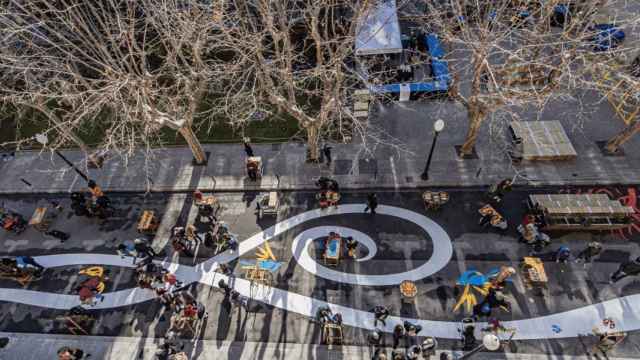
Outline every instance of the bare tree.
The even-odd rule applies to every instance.
[[[43,113],[51,124],[51,128],[59,131],[65,138],[86,149],[81,140],[73,133],[78,129],[97,127],[106,129],[101,147],[130,155],[136,148],[148,148],[158,142],[160,129],[167,126],[179,132],[188,143],[198,164],[206,161],[204,152],[192,129],[193,121],[200,102],[206,94],[210,71],[205,55],[208,51],[210,31],[210,13],[192,3],[174,0],[143,0],[139,1],[101,0],[87,2],[79,0],[34,1],[10,0],[0,16],[0,34],[8,49],[0,53],[0,71],[4,79],[13,79],[0,85],[0,93],[4,102],[32,107]]]
[[[330,134],[347,137],[345,132],[358,124],[350,112],[345,110],[346,104],[354,89],[361,83],[352,67],[353,60],[354,36],[359,19],[370,9],[369,0],[348,1],[334,0],[283,0],[279,1],[259,0],[229,0],[223,9],[216,35],[217,53],[222,55],[217,65],[218,75],[218,88],[220,92],[219,108],[246,119],[252,112],[259,110],[284,112],[297,120],[306,136],[308,147],[308,160],[315,161],[319,158],[319,145],[321,138]]]
[[[599,10],[607,6],[607,1],[583,0],[569,2],[557,0],[544,1],[506,0],[489,1],[467,0],[453,0],[442,2],[428,2],[424,25],[426,31],[439,33],[457,54],[449,57],[456,71],[453,75],[455,81],[450,92],[451,96],[462,104],[467,109],[469,125],[465,141],[461,148],[461,156],[471,154],[483,121],[489,115],[499,110],[511,112],[515,109],[532,106],[540,110],[551,98],[573,93],[577,89],[596,88],[590,76],[594,54],[592,38],[599,32],[592,28]],[[565,6],[568,12],[567,16],[559,16],[558,6]]]

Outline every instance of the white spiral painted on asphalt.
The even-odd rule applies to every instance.
[[[377,250],[377,245],[368,235],[350,228],[339,226],[320,226],[305,230],[294,238],[292,246],[293,255],[299,265],[309,272],[326,279],[343,283],[367,286],[383,286],[400,284],[403,280],[417,281],[433,274],[442,269],[450,261],[453,251],[451,241],[447,233],[436,223],[422,215],[408,210],[395,207],[385,206],[379,208],[376,216],[387,215],[401,218],[414,223],[423,229],[433,244],[433,253],[429,260],[416,268],[400,273],[392,273],[380,275],[354,274],[332,269],[322,265],[309,256],[309,245],[315,240],[327,237],[330,232],[334,232],[343,237],[351,236],[369,250],[368,256],[358,260],[362,261],[371,259]],[[345,243],[339,251],[344,251]]]
[[[502,322],[505,327],[517,329],[514,339],[568,338],[590,333],[594,325],[600,323],[605,316],[616,320],[616,331],[632,331],[640,329],[640,294],[635,294],[559,313],[528,319]],[[197,282],[215,287],[220,279],[230,282],[228,277],[214,271],[218,264],[233,260],[268,240],[275,240],[276,236],[306,221],[327,216],[362,212],[365,204],[351,204],[328,210],[311,210],[289,218],[241,242],[237,252],[226,252],[195,266],[182,265],[173,263],[161,263],[186,284]],[[374,330],[374,317],[372,313],[342,305],[334,304],[289,291],[263,285],[257,292],[253,283],[237,277],[233,282],[235,289],[243,295],[281,309],[311,317],[315,316],[317,308],[328,306],[335,312],[342,313],[344,325]],[[10,302],[55,309],[68,309],[79,304],[78,295],[58,294],[22,289],[0,288],[0,301]],[[34,258],[45,267],[55,267],[77,265],[106,265],[132,268],[131,258],[123,259],[116,255],[92,254],[82,253],[39,256]],[[459,339],[459,322],[438,321],[390,316],[381,330],[391,333],[394,325],[406,319],[423,327],[421,335],[452,339]],[[96,305],[94,309],[106,309],[131,305],[155,299],[156,295],[150,290],[136,288],[106,293],[104,301]],[[408,210],[390,206],[378,206],[378,213],[400,217],[418,224],[428,225],[426,230],[434,241],[434,250],[449,238],[437,234],[443,229],[426,217]],[[435,251],[427,263],[431,264],[428,270],[424,269],[421,274],[432,274],[440,269],[450,260],[452,243],[448,242],[448,247],[442,252]],[[476,327],[477,336],[486,324],[480,322]],[[552,326],[562,329],[561,333],[556,333]],[[368,249],[370,243],[365,239],[363,243]],[[448,254],[446,260],[443,265],[443,257]]]

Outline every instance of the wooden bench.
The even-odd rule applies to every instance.
[[[137,227],[137,231],[142,234],[150,235],[154,235],[159,225],[159,223],[154,211],[150,210],[144,210],[139,220]]]
[[[272,191],[267,195],[262,196],[259,201],[259,212],[258,217],[261,218],[265,215],[277,215],[279,204],[278,194],[276,191]]]
[[[343,333],[342,326],[337,324],[327,322],[323,324],[322,335],[323,333],[323,342],[327,345],[341,345],[343,342]]]
[[[426,210],[436,210],[449,201],[449,194],[446,192],[435,192],[427,191],[422,194],[422,196]]]
[[[47,232],[51,223],[51,219],[47,216],[48,208],[46,207],[38,207],[34,212],[28,224],[32,226],[37,230],[41,232]]]
[[[534,257],[524,257],[521,265],[523,273],[524,281],[525,285],[530,289],[536,288],[541,290],[546,288],[548,281],[544,265],[540,258]]]
[[[268,270],[260,269],[256,263],[256,266],[252,268],[247,268],[245,276],[246,279],[253,283],[270,286],[272,282],[273,278],[272,274]]]

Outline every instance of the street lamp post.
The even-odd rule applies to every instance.
[[[71,167],[75,170],[75,172],[81,176],[85,181],[89,181],[89,178],[70,161],[64,156],[56,149],[54,149],[54,152],[64,161]],[[36,141],[37,141],[44,146],[48,143],[48,139],[46,135],[47,134],[42,133],[35,135]]]
[[[434,124],[434,136],[433,140],[428,157],[428,159],[423,172],[421,175],[421,179],[425,181],[429,180],[429,176],[428,173],[429,169],[436,143],[438,135],[443,129],[445,125],[444,121],[440,119],[438,119]]]

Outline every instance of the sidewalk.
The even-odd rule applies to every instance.
[[[40,360],[47,359],[54,359],[58,349],[64,346],[80,348],[92,356],[87,359],[122,360],[152,360],[161,340],[152,338],[114,337],[59,335],[50,335],[19,333],[0,333],[0,337],[10,337],[9,345],[0,351],[0,359]],[[335,360],[339,359],[352,360],[370,360],[372,356],[370,347],[348,346],[337,346],[331,349],[323,345],[287,343],[234,342],[211,340],[199,340],[195,342],[186,342],[185,351],[190,359],[207,360],[253,360],[260,359]],[[475,354],[472,359],[483,360],[510,359],[517,360],[542,360],[546,359],[569,360],[587,360],[593,358],[589,356],[565,356],[517,353],[513,354],[483,352]],[[612,360],[625,360],[631,358],[608,357]],[[460,351],[452,353],[456,358],[462,355]],[[439,360],[440,350],[434,358]],[[391,352],[388,348],[387,355]]]
[[[545,162],[524,162],[515,169],[504,154],[506,132],[505,123],[494,124],[488,121],[484,124],[476,146],[478,159],[458,159],[454,146],[463,142],[467,124],[465,113],[455,103],[435,100],[395,104],[378,108],[370,121],[366,140],[358,139],[350,144],[332,144],[333,164],[305,164],[306,147],[300,143],[270,144],[253,145],[255,154],[262,157],[265,176],[256,184],[245,179],[244,166],[245,153],[241,144],[205,144],[205,150],[210,153],[208,166],[193,166],[189,148],[175,148],[157,149],[147,158],[140,153],[124,162],[119,156],[107,159],[102,169],[86,169],[84,155],[77,151],[63,151],[64,156],[81,168],[107,192],[137,192],[151,191],[162,192],[187,192],[198,188],[206,190],[227,191],[282,189],[313,189],[315,179],[321,175],[334,177],[343,188],[409,188],[435,186],[485,186],[514,175],[516,171],[528,179],[518,178],[515,184],[544,185],[640,184],[640,136],[636,136],[624,146],[625,156],[603,156],[595,142],[606,139],[623,128],[624,124],[615,118],[607,104],[599,104],[593,110],[591,120],[578,123],[564,103],[549,106],[549,115],[542,114],[542,119],[556,119],[561,121],[578,154],[575,161]],[[9,161],[0,162],[0,193],[58,193],[82,189],[87,183],[55,154],[48,152],[22,151]],[[431,143],[433,122],[438,118],[446,119],[446,127],[439,136],[430,171],[430,180],[423,182],[420,178]],[[31,186],[20,180],[25,179]]]

